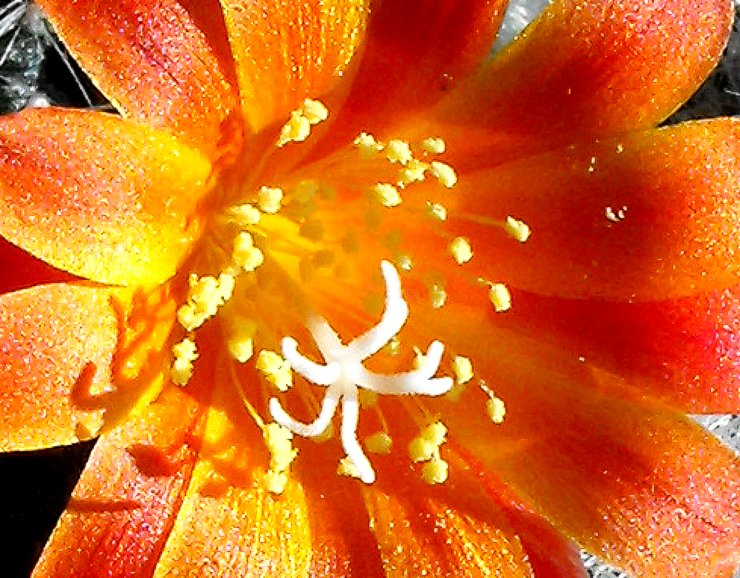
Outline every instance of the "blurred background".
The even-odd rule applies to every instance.
[[[27,454],[0,455],[0,536],[0,578],[24,578],[28,576],[46,540],[63,509],[94,442]],[[26,108],[55,105],[109,109],[108,103],[95,89],[49,30],[40,11],[27,0],[0,0],[0,115]],[[736,18],[733,34],[720,65],[691,100],[666,122],[671,123],[689,119],[740,114],[740,0],[735,0]],[[514,38],[547,4],[549,0],[511,0],[506,19],[493,51],[499,50]],[[704,416],[696,420],[736,450],[740,449],[740,416]],[[594,557],[583,553],[584,564],[593,578],[630,578],[626,575],[610,568]]]

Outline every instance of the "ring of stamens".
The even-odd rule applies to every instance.
[[[362,362],[378,352],[397,335],[406,322],[409,310],[403,297],[398,273],[391,263],[383,260],[381,267],[386,287],[386,299],[385,310],[378,324],[345,346],[325,319],[313,316],[308,322],[308,328],[326,363],[321,365],[298,353],[296,340],[288,336],[282,340],[282,354],[296,372],[317,385],[327,386],[327,390],[318,417],[309,424],[298,422],[284,410],[277,398],[270,399],[269,410],[274,420],[295,434],[305,437],[317,437],[327,428],[341,402],[342,408],[341,440],[344,450],[362,481],[369,484],[375,480],[375,472],[358,441],[356,432],[359,418],[358,387],[380,394],[400,395],[409,394],[439,396],[452,389],[453,381],[450,377],[433,377],[438,370],[445,346],[438,340],[431,343],[421,365],[416,369],[406,373],[387,375],[377,374],[366,369]]]

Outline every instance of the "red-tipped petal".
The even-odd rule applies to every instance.
[[[42,555],[33,576],[39,578],[96,578],[103,576],[150,578],[163,545],[181,505],[191,474],[197,450],[196,440],[202,420],[201,406],[181,389],[168,389],[159,400],[122,428],[100,439],[95,448],[67,507]]]
[[[101,2],[97,0],[40,0],[40,5],[67,46],[100,89],[126,117],[168,130],[213,159],[216,155],[219,142],[225,134],[222,124],[237,107],[237,93],[231,80],[234,74],[223,22],[217,0],[124,0],[113,2]]]
[[[593,378],[598,387],[611,388],[615,395],[656,398],[690,413],[740,413],[740,352],[736,339],[740,329],[740,286],[680,299],[656,302],[626,304],[539,296],[519,291],[511,292],[514,306],[509,314],[501,317],[499,323],[566,350],[574,358],[583,358],[593,369]]]
[[[304,1],[272,0],[261,2],[242,0],[221,0],[223,11],[232,51],[235,59],[243,112],[252,130],[257,131],[275,122],[286,123],[290,112],[298,107],[306,97],[318,98],[329,90],[338,82],[363,39],[368,11],[368,0],[341,1],[337,0],[320,1],[316,0]]]
[[[732,3],[726,0],[669,0],[658,2],[623,0],[608,3],[601,0],[560,0],[549,6],[535,23],[468,83],[463,83],[438,115],[448,124],[464,127],[454,138],[455,144],[475,158],[497,155],[507,158],[560,143],[624,132],[654,125],[665,118],[690,96],[719,60],[730,30],[733,14]],[[481,128],[492,132],[472,140],[467,128]]]
[[[205,192],[211,166],[204,158],[167,135],[106,114],[55,109],[26,111],[0,119],[0,232],[6,239],[56,267],[86,278],[106,283],[130,285],[159,283],[171,277],[197,234],[198,224],[192,214],[198,200]]]
[[[445,341],[450,349],[472,357],[477,378],[483,379],[507,405],[503,425],[492,424],[483,407],[485,396],[470,387],[457,404],[435,401],[430,409],[441,413],[452,437],[557,526],[590,550],[636,575],[683,576],[715,576],[737,562],[740,552],[740,463],[732,452],[690,420],[657,404],[615,398],[598,391],[590,381],[590,367],[532,339],[493,330],[489,319],[481,319],[480,310],[447,306],[440,312],[423,318],[424,328]]]
[[[740,225],[740,123],[731,118],[689,123],[635,134],[532,157],[476,173],[462,174],[458,185],[449,196],[447,231],[470,239],[475,254],[468,268],[492,281],[502,281],[537,293],[583,298],[593,297],[613,301],[654,300],[686,296],[738,283],[738,229]],[[532,230],[531,238],[523,245],[508,237],[500,227],[509,215],[523,220]]]

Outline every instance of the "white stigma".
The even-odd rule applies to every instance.
[[[407,320],[409,309],[401,291],[401,282],[397,271],[391,263],[382,260],[381,267],[386,287],[385,310],[378,324],[345,346],[325,319],[316,316],[308,320],[308,328],[326,363],[322,365],[310,360],[298,352],[296,340],[288,336],[282,340],[282,353],[295,372],[317,385],[328,386],[318,417],[310,424],[299,423],[287,413],[275,397],[270,400],[269,409],[274,421],[298,435],[314,438],[324,432],[329,425],[341,401],[342,407],[341,441],[347,456],[357,470],[362,481],[369,484],[375,481],[375,473],[356,437],[359,414],[358,387],[380,394],[404,395],[415,394],[438,396],[447,392],[454,386],[451,377],[433,378],[440,365],[445,345],[438,341],[431,342],[423,362],[416,370],[400,374],[380,375],[366,369],[361,363],[378,352],[397,335]]]

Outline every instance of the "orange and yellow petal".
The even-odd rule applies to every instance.
[[[233,79],[234,73],[224,27],[217,0],[127,0],[112,2],[102,2],[95,0],[43,0],[39,3],[70,51],[101,90],[126,118],[170,131],[185,143],[198,149],[211,159],[217,156],[220,142],[226,134],[223,124],[231,113],[237,110],[238,98]]]
[[[658,2],[631,0],[604,2],[600,0],[562,0],[552,3],[528,30],[486,66],[469,83],[464,83],[439,111],[439,118],[459,128],[454,137],[458,150],[477,158],[486,153],[509,158],[560,143],[624,132],[654,125],[665,118],[689,97],[717,63],[729,34],[733,14],[732,3],[726,0],[669,0]],[[473,139],[470,130],[490,131],[493,135],[477,134]]]
[[[738,282],[738,228],[740,224],[740,123],[732,118],[693,122],[572,147],[532,157],[484,171],[462,174],[456,187],[442,202],[449,208],[445,230],[451,235],[469,238],[474,254],[471,267],[488,279],[503,280],[516,287],[538,293],[575,298],[594,298],[622,302],[677,298],[734,285]],[[524,221],[533,231],[526,243],[518,243],[500,230],[509,215]]]
[[[114,576],[150,577],[183,499],[192,472],[203,415],[201,404],[181,390],[169,388],[160,399],[122,427],[99,439],[65,512],[53,533],[34,572],[33,577],[52,578]]]
[[[56,109],[30,110],[0,119],[0,234],[8,240],[56,267],[85,278],[105,283],[127,285],[148,285],[162,282],[172,276],[198,234],[199,223],[194,213],[197,202],[206,193],[211,164],[203,157],[165,134],[107,114]]]
[[[736,500],[740,487],[740,460],[725,446],[686,417],[655,403],[619,399],[599,391],[590,381],[590,366],[527,337],[491,329],[490,320],[477,320],[480,311],[445,306],[444,313],[426,319],[451,348],[469,354],[476,362],[476,377],[485,380],[506,403],[505,422],[495,427],[477,401],[475,388],[469,389],[451,410],[448,405],[444,414],[450,434],[487,469],[493,472],[558,527],[588,549],[635,575],[683,576],[687,575],[716,576],[737,564],[740,553],[740,506]],[[432,411],[441,411],[444,402],[429,404]]]
[[[413,2],[378,2],[373,7],[369,24],[366,46],[360,57],[349,94],[342,104],[339,130],[346,132],[350,139],[362,131],[382,132],[411,111],[431,105],[445,95],[489,53],[504,15],[506,1],[498,0],[420,0]],[[331,135],[338,129],[336,124]]]
[[[593,368],[593,382],[600,388],[632,398],[652,397],[688,413],[740,413],[740,352],[736,337],[740,328],[740,287],[734,286],[681,299],[642,303],[606,303],[602,301],[546,297],[512,289],[512,300],[515,304],[510,313],[498,319],[497,323],[522,333],[532,335],[568,352],[572,358],[581,358]]]
[[[3,375],[0,390],[0,446],[3,451],[31,450],[72,443],[92,437],[102,422],[103,409],[76,407],[74,392],[79,389],[102,392],[110,388],[112,359],[117,342],[119,320],[112,305],[114,299],[126,307],[130,302],[129,291],[76,285],[56,284],[36,287],[0,296],[0,365]]]
[[[274,0],[255,2],[244,0],[220,0],[236,68],[244,117],[252,130],[256,132],[275,122],[285,122],[289,116],[307,97],[315,98],[327,92],[340,80],[352,58],[364,39],[369,0],[329,1],[312,0],[308,1]]]

